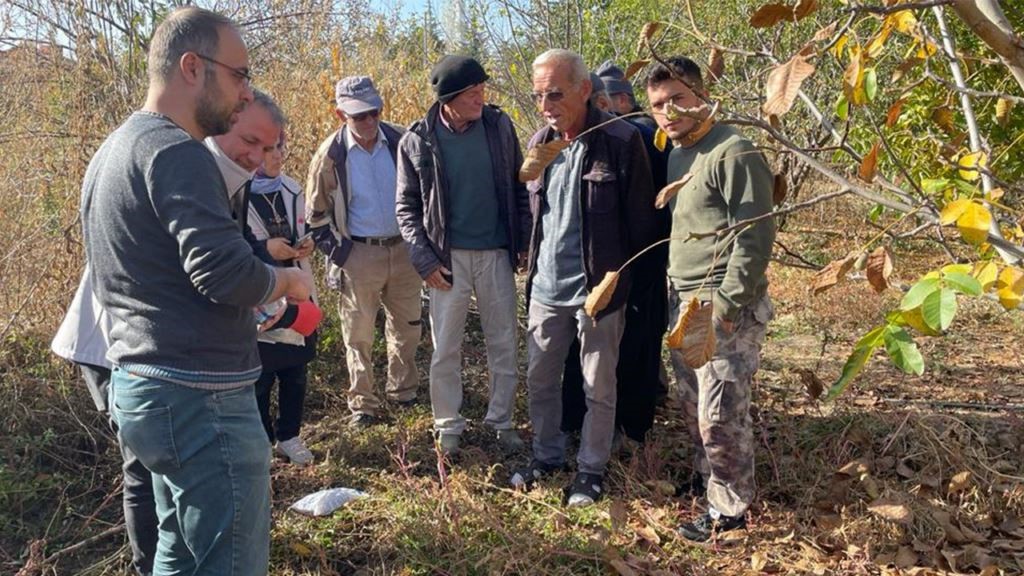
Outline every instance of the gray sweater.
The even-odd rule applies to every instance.
[[[231,215],[224,184],[210,151],[169,119],[155,113],[137,112],[109,136],[91,160],[83,183],[81,209],[86,250],[99,300],[114,320],[108,357],[115,366],[138,375],[205,389],[227,389],[250,384],[259,376],[261,368],[256,345],[256,330],[252,307],[265,302],[275,287],[273,270],[256,258]]]

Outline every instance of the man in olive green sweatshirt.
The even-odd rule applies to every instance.
[[[760,351],[773,310],[768,297],[766,271],[775,237],[775,224],[769,216],[719,237],[711,236],[683,241],[690,233],[720,230],[772,212],[773,176],[763,154],[734,128],[715,123],[706,104],[708,98],[698,65],[684,57],[673,57],[653,69],[647,81],[647,91],[656,121],[676,145],[669,158],[668,182],[677,181],[689,172],[692,177],[671,201],[673,239],[669,249],[670,304],[674,321],[695,296],[703,306],[712,306],[717,347],[711,359],[701,367],[688,367],[680,350],[673,350],[671,355],[683,401],[685,419],[695,444],[695,473],[688,490],[693,496],[707,495],[709,512],[677,529],[687,539],[704,542],[716,533],[746,526],[746,512],[754,497],[754,439],[749,411],[752,378],[758,367]]]

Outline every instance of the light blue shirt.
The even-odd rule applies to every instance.
[[[583,145],[577,140],[558,155],[548,168],[547,179],[546,201],[541,210],[543,236],[540,243],[535,275],[533,279],[532,297],[545,304],[552,306],[578,306],[585,302],[587,294],[583,257],[580,204]]]
[[[347,150],[346,167],[350,197],[348,208],[348,227],[351,235],[378,238],[396,236],[400,233],[396,216],[396,166],[388,148],[388,142],[382,130],[378,129],[378,138],[372,150],[368,152],[356,142],[347,129],[342,132]]]

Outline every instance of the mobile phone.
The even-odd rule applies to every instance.
[[[294,240],[291,245],[293,247],[298,247],[303,244],[306,240],[311,238],[314,232],[310,231]]]

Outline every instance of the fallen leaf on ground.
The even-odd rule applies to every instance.
[[[913,512],[909,507],[904,504],[892,499],[879,499],[868,505],[868,510],[882,518],[891,521],[907,525],[912,523],[914,516]]]

